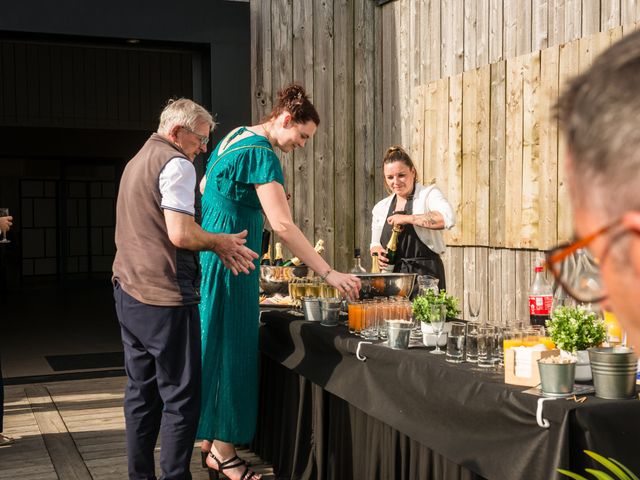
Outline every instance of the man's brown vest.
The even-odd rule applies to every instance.
[[[145,304],[163,306],[175,306],[199,303],[200,270],[197,252],[177,248],[170,242],[163,212],[159,187],[159,176],[165,166],[172,158],[181,157],[189,160],[184,152],[162,136],[154,133],[136,155],[127,163],[121,179],[117,202],[115,240],[117,250],[113,266],[113,282],[117,281],[126,293]]]

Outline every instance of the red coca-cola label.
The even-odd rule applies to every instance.
[[[529,303],[530,315],[549,315],[551,310],[553,297],[550,295],[529,295]]]

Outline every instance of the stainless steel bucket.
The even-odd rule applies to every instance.
[[[589,354],[593,379],[597,397],[607,399],[626,399],[635,398],[636,392],[636,382],[637,358],[631,349],[624,347],[609,347],[605,348],[593,348],[589,349]]]
[[[570,394],[573,390],[576,362],[568,363],[542,363],[541,359],[537,361],[540,374],[541,384],[541,389],[544,394],[557,395]]]
[[[320,299],[315,297],[302,297],[302,307],[305,319],[309,321],[320,322],[322,319],[320,304]]]

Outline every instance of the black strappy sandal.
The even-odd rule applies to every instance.
[[[201,454],[201,460],[202,468],[205,469],[209,468],[206,463],[206,459],[210,452],[201,450],[200,452]],[[240,460],[244,462],[246,466],[251,466],[250,462],[240,457],[238,457]]]
[[[239,480],[252,480],[252,479],[256,473],[250,469],[246,462],[236,455],[225,461],[221,461],[211,452],[209,452],[209,456],[215,460],[217,464],[217,470],[208,466],[208,471],[210,480],[219,480],[222,473],[223,478],[230,478],[223,471],[244,466],[245,468]]]

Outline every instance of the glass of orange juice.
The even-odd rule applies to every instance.
[[[604,310],[603,312],[604,316],[604,320],[607,331],[607,341],[610,346],[616,346],[622,344],[623,335],[622,330],[620,326],[617,318],[614,313],[610,311]]]
[[[518,347],[523,345],[523,334],[522,330],[515,328],[508,328],[504,333],[503,348],[503,352],[510,348]]]
[[[363,306],[363,301],[354,301],[348,303],[348,328],[350,333],[359,334],[362,328]]]

